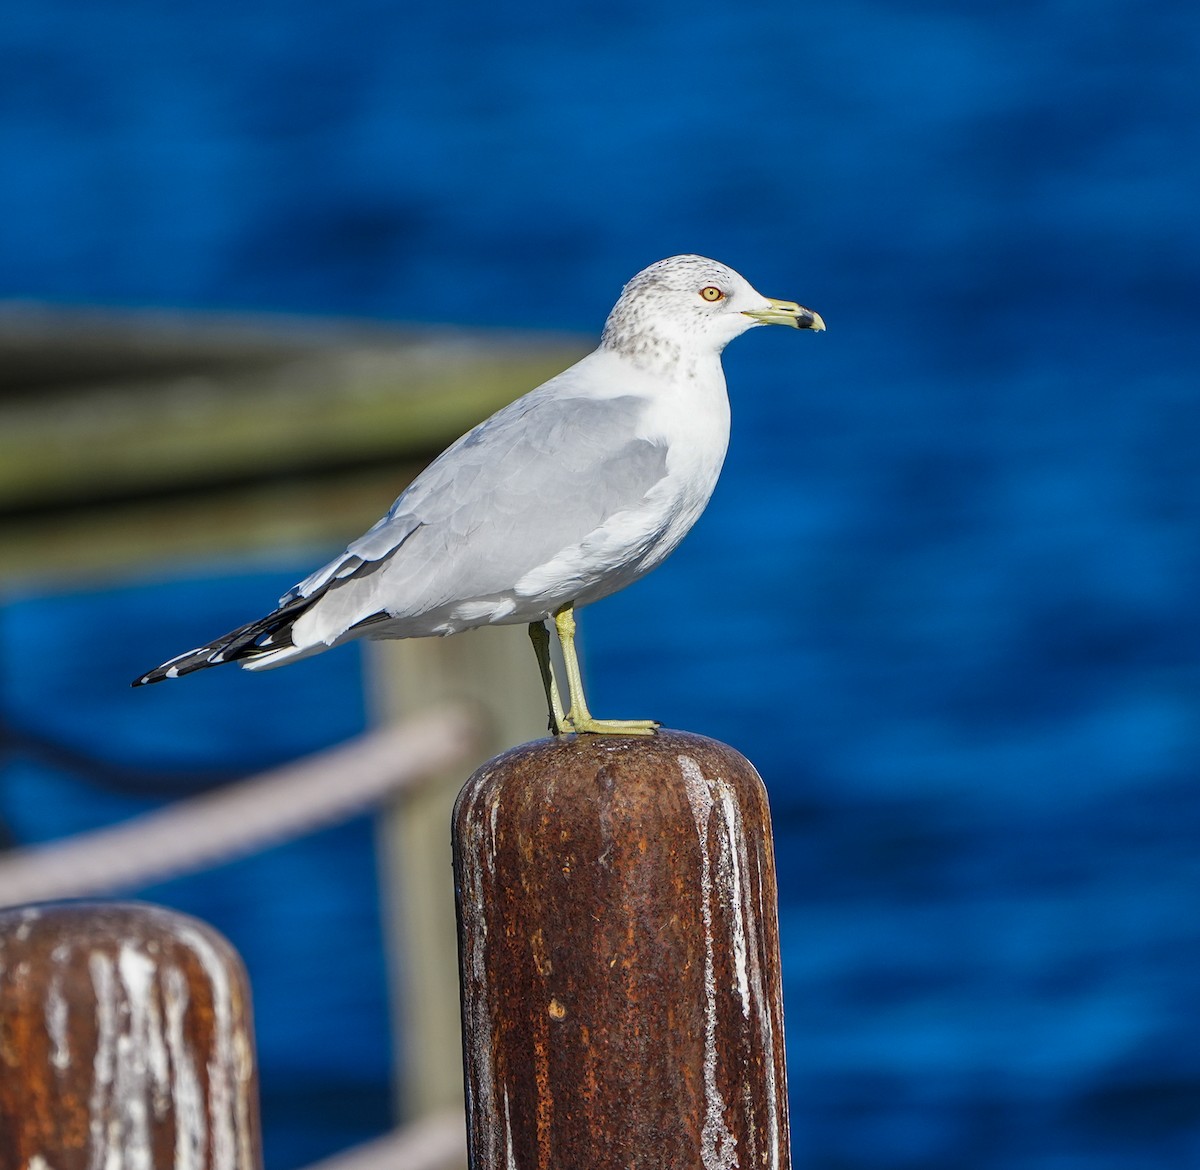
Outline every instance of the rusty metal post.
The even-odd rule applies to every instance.
[[[0,1166],[5,1170],[85,1170],[97,1167],[257,1170],[260,1165],[258,1105],[248,983],[237,952],[212,928],[181,914],[146,904],[74,904],[26,907],[0,913]]]
[[[662,730],[652,738],[593,736],[540,741],[508,752],[478,769],[458,797],[453,826],[459,921],[471,1170],[787,1170],[790,1161],[774,864],[766,793],[754,768],[730,747],[695,735]]]

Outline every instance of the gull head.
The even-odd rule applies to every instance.
[[[602,346],[648,362],[677,360],[685,355],[719,354],[732,338],[759,324],[782,324],[818,331],[826,328],[820,315],[793,302],[764,297],[739,274],[724,264],[697,255],[680,255],[661,260],[638,273],[626,284],[605,325]]]

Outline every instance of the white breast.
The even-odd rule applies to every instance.
[[[572,600],[581,606],[624,588],[657,566],[674,550],[699,517],[712,494],[723,463],[729,439],[730,413],[724,378],[718,357],[667,382],[655,380],[638,436],[667,446],[666,474],[638,506],[616,514],[580,544],[570,548],[522,580],[517,587],[522,599],[516,610],[524,616],[531,606],[553,608]],[[628,393],[643,389],[627,370],[623,380],[614,382]]]
[[[647,438],[667,443],[667,480],[662,486],[665,504],[671,514],[669,532],[664,537],[664,548],[656,563],[672,551],[701,514],[713,492],[725,458],[730,434],[730,411],[725,380],[719,359],[714,355],[711,360],[689,371],[671,383],[669,393],[658,393],[645,419]]]

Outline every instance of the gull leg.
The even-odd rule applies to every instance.
[[[528,632],[534,648],[545,693],[549,712],[548,729],[554,735],[565,734],[573,729],[567,724],[560,697],[551,666],[549,633],[542,621],[529,623]]]
[[[603,720],[592,717],[587,707],[581,673],[575,648],[576,624],[573,611],[573,603],[568,603],[554,614],[556,630],[562,647],[566,667],[570,704],[570,709],[564,721],[564,730],[581,733],[651,735],[660,724],[655,720]]]

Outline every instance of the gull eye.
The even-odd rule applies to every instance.
[[[709,285],[700,290],[700,296],[707,302],[714,303],[723,299],[725,295],[721,289],[715,286]]]

